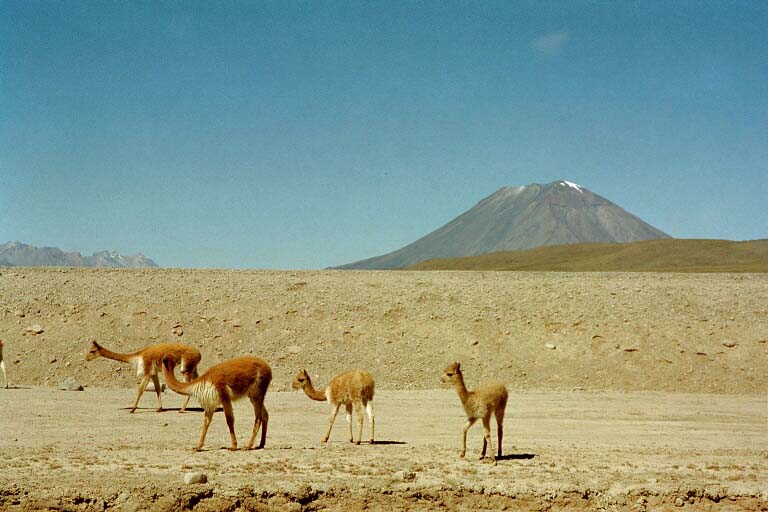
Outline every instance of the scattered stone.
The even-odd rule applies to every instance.
[[[545,346],[547,349],[554,350],[556,349],[556,345],[555,345],[551,343],[546,343]]]
[[[198,472],[189,472],[184,474],[183,480],[186,485],[203,484],[207,483],[208,479],[206,474]]]
[[[14,315],[19,318],[23,318],[26,316],[24,312],[20,310],[18,310],[14,312]]]
[[[35,335],[41,334],[45,331],[44,330],[38,323],[26,328],[25,332],[30,333],[28,334]]]
[[[736,346],[737,344],[736,342],[729,340],[725,340],[721,342],[722,345],[728,348],[732,348]]]
[[[172,330],[172,334],[178,336],[182,336],[183,334],[183,330],[179,328],[175,328]]]
[[[681,497],[677,497],[679,498],[676,498],[674,503],[675,507],[683,507],[685,502],[683,500]]]
[[[405,471],[401,470],[393,473],[393,478],[398,481],[410,482],[415,480],[416,476],[415,472],[409,471]]]
[[[302,350],[302,348],[300,346],[296,345],[292,345],[287,348],[287,352],[291,354],[297,354],[301,352]]]
[[[74,377],[70,376],[58,385],[57,389],[61,390],[70,391],[83,391],[83,386],[78,383]]]

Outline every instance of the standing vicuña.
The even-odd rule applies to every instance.
[[[3,343],[1,339],[0,341],[0,368],[2,371],[4,379],[5,387],[7,389],[9,388],[6,370],[6,366],[3,357]]]
[[[148,346],[136,352],[128,354],[113,352],[93,341],[85,360],[89,361],[101,357],[136,365],[137,376],[142,378],[138,390],[138,394],[130,412],[133,413],[137,409],[138,403],[150,379],[153,381],[158,402],[158,412],[162,411],[161,390],[158,376],[163,358],[168,358],[174,368],[180,363],[182,377],[186,382],[197,377],[197,367],[201,359],[201,355],[198,349],[187,345],[176,343],[163,343]],[[184,412],[189,401],[189,396],[180,411]]]
[[[229,450],[237,450],[237,441],[234,429],[234,415],[231,402],[248,396],[254,408],[255,420],[252,434],[246,449],[251,449],[259,428],[262,430],[259,448],[263,448],[265,444],[269,416],[264,404],[265,395],[272,378],[271,367],[264,361],[255,357],[245,356],[220,363],[210,368],[202,375],[187,383],[181,383],[175,378],[170,361],[163,360],[163,375],[168,386],[177,393],[195,397],[203,408],[205,413],[201,436],[195,451],[202,449],[209,426],[216,408],[222,404],[230,434],[232,446]]]
[[[303,389],[308,397],[317,401],[327,401],[331,406],[331,410],[328,427],[322,442],[328,441],[335,418],[341,405],[345,405],[347,419],[350,431],[350,442],[353,442],[352,421],[352,409],[354,408],[358,419],[359,429],[357,445],[361,441],[363,425],[363,417],[362,408],[366,409],[369,418],[371,429],[371,444],[374,444],[374,429],[375,422],[373,410],[374,381],[370,374],[364,371],[351,371],[337,376],[332,380],[324,391],[316,391],[306,370],[301,370],[294,379],[292,385],[295,390]]]
[[[490,418],[493,413],[496,417],[498,437],[498,457],[500,458],[502,454],[503,422],[508,395],[505,385],[497,382],[480,385],[474,391],[470,391],[466,388],[460,366],[457,361],[446,368],[441,379],[443,383],[453,384],[457,391],[467,416],[468,420],[463,429],[462,448],[460,455],[463,459],[466,452],[466,443],[467,431],[478,419],[482,419],[484,431],[484,436],[481,459],[485,457],[486,447],[490,446],[492,451],[490,432]]]

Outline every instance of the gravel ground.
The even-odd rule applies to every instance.
[[[0,455],[0,510],[415,510],[478,509],[569,510],[768,510],[768,275],[609,273],[269,271],[54,269],[0,268],[0,333],[12,389],[0,391]],[[200,370],[237,355],[254,354],[270,362],[275,376],[266,400],[271,416],[266,450],[229,452],[224,418],[217,412],[204,452],[192,453],[202,422],[200,411],[155,413],[155,396],[146,393],[136,414],[128,414],[138,380],[130,366],[107,360],[84,361],[91,339],[117,351],[129,352],[154,342],[179,341],[197,346],[203,355]],[[442,368],[459,359],[470,387],[489,379],[505,381],[511,393],[506,418],[505,458],[495,464],[457,458],[463,414],[454,391],[436,389]],[[340,414],[329,446],[319,442],[327,420],[327,405],[288,391],[292,376],[306,367],[318,388],[346,369],[363,368],[376,378],[377,445],[348,445],[345,418]],[[238,437],[243,445],[253,418],[249,403],[236,405]],[[81,392],[56,391],[55,387],[70,376],[86,388]],[[470,457],[480,451],[481,427],[470,430]],[[208,483],[186,485],[182,478],[189,472],[205,472]],[[183,399],[169,391],[163,404],[177,410]]]
[[[0,510],[105,510],[279,510],[421,509],[430,510],[490,508],[575,510],[673,510],[676,503],[697,510],[768,510],[768,399],[763,396],[734,396],[645,392],[533,392],[511,393],[505,426],[504,458],[496,462],[478,460],[482,436],[479,424],[469,431],[467,459],[458,458],[463,412],[453,390],[384,391],[375,396],[378,445],[348,443],[345,417],[338,417],[329,445],[320,443],[327,421],[328,405],[311,401],[300,392],[268,392],[266,405],[271,415],[266,449],[228,452],[229,438],[222,412],[216,413],[203,452],[193,452],[203,421],[200,409],[178,414],[183,398],[170,392],[163,396],[169,411],[155,413],[154,397],[147,397],[133,416],[127,409],[133,398],[133,390],[91,388],[79,393],[34,387],[0,391],[0,408],[14,413],[0,416],[0,451],[5,459],[0,477]],[[240,442],[247,438],[254,417],[248,400],[235,405],[236,429]],[[207,484],[184,485],[184,474],[196,471],[207,475]]]

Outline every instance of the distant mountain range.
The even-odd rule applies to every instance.
[[[0,245],[0,266],[52,266],[85,267],[134,268],[140,268],[159,267],[154,261],[141,254],[130,256],[125,256],[113,251],[105,251],[97,252],[90,256],[84,256],[77,252],[65,252],[55,247],[38,247],[14,241]]]
[[[575,183],[562,180],[551,183],[502,188],[447,224],[418,240],[394,252],[337,267],[344,269],[390,269],[405,268],[430,259],[474,256],[501,251],[528,249],[545,246],[594,242],[622,243],[671,237],[606,199]]]

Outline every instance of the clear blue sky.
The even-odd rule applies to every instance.
[[[436,229],[501,187],[566,179],[587,187],[677,238],[768,238],[768,1],[599,2],[361,2],[56,1],[0,0],[0,243],[13,240],[89,253],[104,249],[146,254],[163,266],[237,268],[324,268],[390,252]]]

